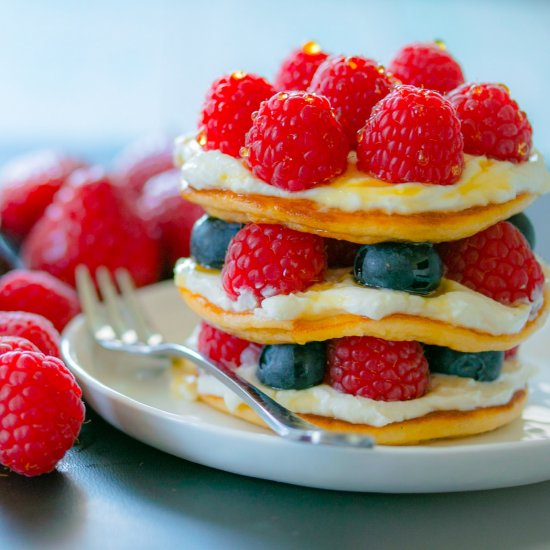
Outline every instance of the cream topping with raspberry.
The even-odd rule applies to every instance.
[[[347,313],[359,315],[377,320],[397,313],[414,315],[476,330],[494,335],[513,334],[519,333],[529,320],[531,304],[506,306],[451,280],[443,279],[437,292],[426,297],[394,290],[363,287],[354,282],[352,275],[344,270],[332,270],[326,273],[325,282],[314,285],[304,292],[267,297],[257,308],[255,298],[245,294],[236,301],[231,300],[222,287],[221,272],[202,268],[191,259],[184,259],[177,263],[175,269],[175,284],[201,296],[227,312],[251,312],[260,319],[287,320]]]
[[[183,184],[199,190],[224,189],[243,194],[255,194],[283,198],[308,199],[322,207],[339,209],[347,212],[380,210],[392,214],[419,214],[424,212],[459,211],[474,207],[503,203],[511,200],[523,193],[542,194],[550,191],[550,174],[540,153],[534,152],[527,162],[516,164],[506,161],[499,161],[480,156],[465,155],[465,168],[458,182],[452,185],[434,185],[419,183],[390,184],[359,171],[356,167],[354,152],[350,154],[347,172],[328,183],[306,191],[290,192],[270,185],[255,177],[242,161],[215,150],[204,151],[193,136],[183,136],[176,141],[175,161],[182,169]]]
[[[378,427],[393,423],[420,417],[432,412],[454,410],[467,411],[482,407],[498,406],[508,403],[516,391],[524,388],[528,380],[537,371],[534,367],[512,359],[505,362],[499,378],[491,382],[479,382],[469,378],[432,373],[429,391],[424,396],[412,400],[387,402],[342,393],[325,384],[302,390],[275,390],[261,384],[255,374],[257,365],[243,365],[236,370],[238,374],[252,383],[285,407],[297,413],[314,414],[334,418],[353,423],[367,424]],[[242,402],[233,392],[210,375],[201,372],[198,376],[189,374],[179,379],[175,389],[185,399],[195,399],[200,395],[213,395],[223,398],[228,409],[233,413]]]

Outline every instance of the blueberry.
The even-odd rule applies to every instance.
[[[440,283],[443,273],[443,265],[439,255],[431,243],[402,243],[386,242],[372,245],[366,245],[360,248],[355,258],[354,273],[356,281],[361,285],[378,288],[386,288],[408,292],[413,294],[426,295],[436,290]]]
[[[243,224],[235,223],[229,223],[216,218],[204,215],[194,224],[191,235],[191,256],[197,263],[205,267],[216,269],[221,269],[223,266],[227,249],[231,240],[243,226]]]
[[[444,347],[425,345],[424,350],[431,371],[434,372],[471,378],[475,380],[487,382],[495,380],[500,374],[504,360],[504,352],[494,351],[472,353],[460,352]]]
[[[257,372],[258,379],[265,385],[279,389],[305,389],[322,383],[325,374],[326,362],[326,344],[322,342],[311,342],[304,345],[293,344],[271,345],[265,346],[262,351]]]
[[[529,244],[530,248],[534,250],[536,241],[535,235],[535,231],[532,223],[528,217],[523,213],[519,213],[506,220],[513,224],[524,236]]]

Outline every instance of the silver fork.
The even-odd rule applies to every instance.
[[[100,346],[110,350],[143,356],[160,357],[178,357],[190,360],[230,389],[256,412],[273,431],[283,437],[294,441],[361,448],[369,448],[374,446],[374,439],[359,434],[328,431],[307,422],[279,404],[263,392],[233,372],[222,370],[198,352],[181,344],[164,342],[162,335],[153,329],[139,303],[132,280],[128,272],[122,268],[115,273],[120,294],[107,268],[101,267],[96,271],[97,282],[103,298],[102,308],[93,281],[87,268],[81,264],[76,271],[77,289],[86,321],[93,337]]]

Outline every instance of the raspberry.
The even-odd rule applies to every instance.
[[[0,310],[9,311],[24,311],[38,314],[50,320],[57,330],[61,332],[67,323],[80,312],[80,308],[77,294],[73,288],[45,272],[22,270],[15,270],[0,278]]]
[[[191,231],[196,220],[204,214],[203,208],[180,198],[180,170],[172,170],[153,177],[146,184],[139,200],[137,208],[141,218],[146,222],[154,236],[159,239],[161,251],[165,257],[167,268],[171,269],[178,258],[189,256]]]
[[[311,41],[306,43],[299,49],[293,51],[283,62],[280,67],[275,80],[275,88],[282,91],[287,90],[306,90],[310,84],[314,74],[321,63],[327,59],[328,54],[322,51],[320,47],[317,43]]]
[[[325,96],[329,101],[348,138],[351,147],[355,148],[357,144],[357,132],[365,123],[369,116],[374,105],[389,93],[393,85],[392,81],[381,66],[372,60],[357,56],[351,57],[340,56],[330,58],[321,65],[315,74],[310,86],[309,91]]]
[[[347,337],[330,341],[328,348],[328,383],[337,390],[344,393],[365,397],[379,401],[403,401],[418,398],[426,393],[429,383],[429,367],[422,348],[418,342],[395,342],[367,336],[361,337]]]
[[[31,232],[23,246],[22,255],[25,264],[32,269],[43,270],[74,286],[74,270],[80,264],[86,265],[92,273],[100,266],[105,266],[112,271],[122,267],[127,268],[138,287],[158,281],[160,269],[159,248],[156,240],[148,234],[146,225],[129,206],[120,188],[116,186],[106,177],[101,169],[92,168],[75,172],[56,196],[53,202]]]
[[[207,150],[217,149],[226,154],[239,158],[241,149],[245,141],[245,135],[252,125],[252,114],[258,110],[262,101],[266,100],[276,92],[275,88],[263,78],[259,76],[238,71],[220,78],[214,82],[208,92],[203,106],[199,123],[199,143]]]
[[[51,322],[43,316],[37,314],[25,312],[0,312],[0,336],[13,336],[23,338],[31,342],[43,353],[50,356],[60,357],[59,344],[59,334]]]
[[[3,465],[20,474],[30,477],[53,471],[57,463],[74,443],[84,419],[85,409],[81,397],[82,393],[73,376],[60,359],[46,356],[40,352],[15,351],[0,354],[0,461]]]
[[[415,43],[406,46],[401,49],[390,63],[388,69],[393,75],[403,83],[434,90],[443,94],[455,88],[464,82],[464,77],[461,67],[457,62],[446,50],[442,43]]]
[[[313,187],[343,173],[347,166],[348,145],[346,136],[340,123],[336,119],[327,99],[310,93],[296,91],[294,92],[280,92],[267,101],[263,102],[246,137],[245,159],[255,176],[275,186],[291,191],[298,191]]]
[[[224,368],[229,370],[233,370],[244,364],[257,364],[261,350],[261,346],[221,331],[202,321],[198,341],[198,348],[199,352]]]
[[[520,346],[519,345],[512,348],[510,349],[505,351],[504,356],[504,360],[513,359],[517,358]]]
[[[329,238],[325,238],[325,243],[328,267],[331,268],[339,268],[354,266],[355,257],[361,245],[346,241]]]
[[[534,309],[541,305],[543,284],[545,279],[542,269],[525,238],[517,228],[508,222],[501,222],[483,231],[472,236],[458,241],[441,244],[438,248],[446,269],[446,276],[501,303],[508,305],[520,302],[530,302],[534,304]]]
[[[321,281],[326,265],[326,256],[323,238],[311,234],[301,233],[283,226],[270,224],[250,224],[239,231],[230,243],[222,273],[223,287],[233,301],[250,294],[259,301],[272,296],[302,291],[315,282]]]
[[[16,158],[5,167],[0,178],[0,218],[2,222],[2,231],[15,241],[19,243],[23,240],[51,202],[55,194],[73,171],[82,166],[82,162],[66,155],[52,151],[39,151]]]
[[[172,140],[165,136],[153,135],[133,141],[118,155],[114,162],[113,181],[125,189],[139,195],[147,181],[154,176],[174,168],[172,151],[173,147]]]
[[[464,167],[463,140],[460,130],[460,122],[451,104],[437,92],[408,86],[399,86],[379,102],[373,110],[371,116],[359,134],[359,141],[357,152],[359,169],[373,174],[381,179],[392,183],[409,182],[419,182],[446,185],[454,183],[458,180]]]
[[[474,155],[484,155],[488,157],[517,163],[528,160],[532,146],[532,128],[525,112],[521,111],[516,101],[512,99],[506,86],[499,84],[481,83],[483,84],[466,84],[452,91],[447,97],[454,107],[461,122],[465,152]]]
[[[25,338],[18,337],[14,336],[0,336],[0,355],[12,351],[25,351],[40,352],[39,348],[34,344]]]

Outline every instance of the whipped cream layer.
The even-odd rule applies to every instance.
[[[507,360],[504,365],[501,374],[497,380],[490,382],[479,382],[469,378],[440,374],[432,374],[428,392],[422,397],[407,401],[385,402],[341,393],[326,384],[319,385],[305,390],[275,390],[261,384],[255,374],[257,365],[243,365],[237,369],[237,373],[259,388],[282,405],[296,413],[313,414],[334,418],[356,424],[367,424],[378,427],[393,423],[420,417],[432,412],[453,410],[466,411],[482,407],[503,405],[509,402],[515,392],[524,388],[529,378],[535,374],[536,368],[516,360]],[[223,398],[229,411],[234,412],[242,402],[233,392],[210,375],[201,372],[197,374],[187,374],[180,378],[174,387],[176,392],[185,399],[195,399],[200,395],[213,395]]]
[[[183,185],[199,190],[217,189],[229,190],[238,194],[254,194],[282,198],[307,199],[316,203],[322,208],[332,208],[350,212],[379,210],[391,214],[416,214],[427,212],[461,211],[469,208],[502,203],[512,200],[522,193],[542,194],[550,191],[550,176],[541,154],[535,151],[528,161],[520,164],[495,160],[482,156],[465,155],[465,168],[459,181],[452,185],[435,185],[419,183],[390,184],[357,170],[354,152],[350,154],[348,168],[345,173],[328,184],[304,191],[291,193],[268,184],[254,176],[241,160],[214,150],[204,151],[193,136],[183,136],[176,141],[175,161],[182,171]]]
[[[336,314],[349,313],[377,320],[398,313],[432,319],[494,335],[513,334],[519,333],[529,320],[531,304],[506,306],[451,280],[443,279],[437,292],[428,296],[420,296],[394,290],[363,287],[354,282],[353,275],[345,270],[331,270],[327,272],[324,282],[311,286],[308,290],[287,295],[279,295],[266,298],[257,306],[254,298],[250,295],[241,296],[237,301],[231,300],[222,287],[221,272],[199,267],[192,259],[178,260],[175,269],[175,285],[203,297],[211,303],[226,311],[239,313],[249,312],[258,318],[283,321],[316,317],[329,317]]]

